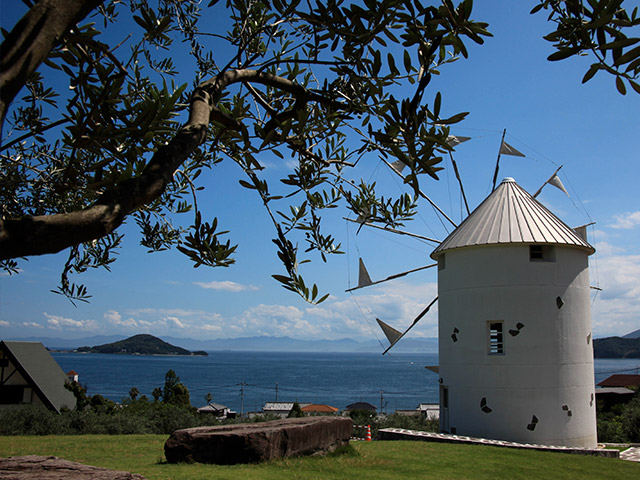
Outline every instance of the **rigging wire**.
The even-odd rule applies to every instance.
[[[569,187],[573,196],[571,196],[567,195],[575,210],[582,213],[591,223],[595,223],[589,213],[580,197],[577,190],[573,185],[565,169],[560,172],[556,172],[561,174],[564,181]],[[509,135],[545,160],[554,166],[559,167],[559,164],[536,150],[521,140],[511,135]],[[599,286],[598,261],[597,252],[594,253],[592,260],[594,266],[595,274],[596,286]],[[593,306],[598,296],[599,290],[596,291],[591,300],[591,305]],[[595,229],[592,225],[592,233],[595,241]],[[535,157],[526,157],[532,159],[538,161]],[[578,204],[574,200],[573,195],[577,200]]]
[[[559,167],[560,165],[543,154],[539,152],[525,142],[518,138],[508,133],[508,137],[512,138],[523,145],[529,150],[540,156],[540,158],[550,163],[556,167]],[[537,158],[532,156],[528,156],[526,157],[530,159],[538,162],[541,161]]]
[[[424,225],[433,236],[437,237],[440,235],[433,230],[433,229],[422,214],[420,209],[417,209],[416,213],[416,217],[420,218]],[[389,177],[395,184],[397,188],[400,192],[404,191],[402,186],[400,184],[397,175],[393,175],[390,169],[385,169]],[[436,212],[436,216],[447,232],[447,234],[450,233],[446,230],[446,226],[443,222],[439,215]],[[379,162],[380,165],[382,162]]]
[[[384,346],[378,335],[377,330],[373,328],[371,321],[368,315],[366,315],[362,307],[354,294],[350,291],[350,296],[364,319],[366,320],[367,324],[374,335],[377,341],[384,350]],[[349,240],[352,232],[350,226],[349,222],[345,222],[347,229],[347,239]],[[351,263],[349,260],[348,265],[349,278],[348,282],[349,290],[351,287],[350,273],[351,267]],[[361,255],[357,242],[354,241],[354,244],[359,256],[361,257]],[[369,312],[372,316],[373,314],[369,308]]]

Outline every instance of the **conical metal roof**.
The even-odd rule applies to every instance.
[[[466,247],[484,245],[524,243],[529,244],[547,244],[571,246],[587,250],[589,255],[595,252],[594,248],[515,182],[514,178],[505,178],[495,190],[430,254],[435,260],[439,254],[447,250]]]

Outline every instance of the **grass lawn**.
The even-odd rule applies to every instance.
[[[164,463],[163,448],[167,435],[134,435],[120,436],[90,435],[84,436],[0,437],[0,457],[31,454],[54,455],[65,459],[102,467],[139,473],[151,480],[222,480],[351,479],[463,479],[512,480],[548,479],[561,480],[614,479],[619,480],[640,478],[640,464],[619,460],[558,453],[524,451],[479,445],[461,445],[392,441],[356,442],[342,454],[316,458],[299,458],[276,461],[256,465],[222,466],[194,464],[173,465]]]

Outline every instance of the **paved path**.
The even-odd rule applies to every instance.
[[[632,447],[620,453],[620,459],[637,462],[640,462],[640,447]]]
[[[503,447],[544,451],[550,451],[607,457],[614,458],[620,458],[632,461],[640,461],[640,447],[634,447],[627,450],[628,454],[621,453],[617,450],[613,449],[593,449],[574,447],[553,446],[532,444],[528,444],[455,435],[416,431],[404,429],[392,428],[378,430],[378,439],[383,440],[412,440],[432,442],[480,444]]]

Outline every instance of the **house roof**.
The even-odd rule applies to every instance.
[[[75,408],[76,400],[72,392],[66,389],[67,376],[41,342],[1,341],[0,347],[21,375],[33,389],[47,407],[59,412],[62,407]]]
[[[636,392],[625,387],[601,387],[595,389],[595,394],[598,395],[606,394],[627,395],[632,395]]]
[[[597,384],[598,386],[605,387],[619,387],[640,386],[640,375],[622,374],[614,374]]]
[[[544,244],[561,245],[583,249],[590,255],[596,251],[593,247],[515,182],[513,178],[507,177],[430,255],[435,259],[446,250],[475,246],[499,244]]]
[[[312,404],[301,408],[302,411],[307,412],[335,413],[339,410],[338,408],[327,405],[321,404]]]
[[[378,409],[375,406],[370,404],[366,402],[357,402],[346,406],[347,411],[348,410],[372,410],[374,411]]]
[[[220,404],[214,403],[210,403],[205,406],[198,408],[197,411],[201,413],[214,413],[223,412],[228,409],[228,407]]]
[[[262,409],[264,411],[289,411],[292,409],[295,402],[266,402]],[[299,403],[300,407],[302,408],[306,406],[310,405],[310,403]]]

